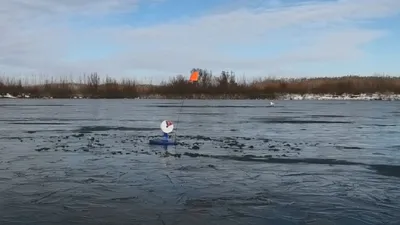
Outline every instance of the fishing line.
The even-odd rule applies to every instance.
[[[191,83],[196,84],[196,83],[198,79],[199,73],[200,72],[197,71],[193,72],[190,78],[189,83]],[[180,115],[182,111],[184,102],[185,100],[185,96],[182,100],[182,101],[179,112],[178,111],[177,123],[175,124],[179,125],[178,124],[180,120]],[[174,138],[174,142],[176,142],[178,127],[179,126],[176,126],[175,134]],[[175,151],[176,149],[177,143],[176,145],[175,143]]]
[[[198,81],[199,75],[199,71],[193,71],[189,80],[189,83],[197,84],[195,83]],[[177,120],[177,125],[179,125],[178,124],[180,120],[180,115],[182,111],[184,102],[185,100],[185,96],[182,100],[182,101],[178,115]],[[177,144],[176,141],[178,128],[179,127],[177,126],[176,127],[174,139],[175,145],[175,150],[176,152],[176,148]]]
[[[182,111],[184,102],[185,100],[185,98],[183,98],[181,103],[180,110],[178,112],[177,122],[176,125],[178,125],[178,124],[180,120],[180,115]],[[177,136],[178,126],[177,126],[176,126],[174,138],[175,146],[175,152],[176,150],[176,146],[177,146],[176,142]]]

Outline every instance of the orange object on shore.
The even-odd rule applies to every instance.
[[[191,82],[197,82],[199,77],[199,71],[196,71],[192,72],[192,73],[189,80]]]

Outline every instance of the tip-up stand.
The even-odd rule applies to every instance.
[[[163,133],[164,141],[168,141],[169,140],[169,136],[168,133],[163,132],[165,133]]]
[[[154,145],[165,145],[163,146],[172,145],[176,145],[176,142],[172,140],[169,139],[169,137],[168,133],[172,132],[173,128],[173,126],[172,122],[168,121],[163,121],[161,124],[161,129],[163,132],[163,138],[161,139],[155,139],[149,140],[149,144]]]

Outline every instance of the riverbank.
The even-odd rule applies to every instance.
[[[9,79],[0,77],[0,95],[4,98],[27,98],[84,99],[88,98],[93,99],[241,99],[298,100],[400,100],[400,77],[378,76],[370,76],[366,77],[354,76],[286,79],[287,78],[275,79],[271,78],[255,79],[249,82],[245,78],[241,81],[231,74],[223,73],[219,76],[215,76],[203,70],[197,83],[189,83],[186,77],[179,75],[159,84],[143,84],[134,80],[124,79],[120,81],[107,77],[103,80],[95,73],[76,82],[66,79],[61,79],[55,83],[56,79],[46,80],[42,82],[24,83],[20,80]]]
[[[344,100],[379,101],[400,101],[400,94],[387,94],[375,93],[373,94],[362,94],[356,95],[344,94],[340,95],[328,94],[306,94],[302,95],[298,94],[289,94],[277,95],[276,98],[255,98],[261,100],[267,99],[268,100]],[[125,99],[184,99],[181,97],[169,97],[158,95],[151,95],[149,96],[144,96],[132,98],[122,98]],[[188,99],[206,99],[211,100],[220,99],[218,100],[226,99],[230,100],[237,99],[245,100],[251,98],[230,98],[226,96],[217,96],[216,98],[203,96],[192,96]],[[32,97],[28,94],[13,96],[8,93],[5,95],[0,95],[0,98],[7,99],[37,99],[38,97],[30,98]],[[89,97],[77,96],[73,96],[68,99],[92,99]],[[52,96],[46,96],[38,99],[54,99]]]

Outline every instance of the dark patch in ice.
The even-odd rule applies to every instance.
[[[336,148],[341,150],[345,149],[350,150],[359,150],[363,149],[363,148],[355,146],[335,146]]]
[[[169,105],[163,104],[165,105],[151,105],[146,107],[150,107],[167,108],[206,108],[262,108],[269,107],[269,105],[261,105],[257,106],[247,105],[179,105],[181,104],[173,105]]]
[[[395,127],[399,125],[391,124],[372,124],[369,126],[383,127]]]
[[[324,120],[304,120],[296,119],[300,117],[254,117],[249,119],[251,119],[251,120],[263,123],[278,124],[350,124],[354,122],[348,121],[344,121]],[[250,121],[244,121],[240,123],[250,123]]]
[[[47,147],[41,147],[43,148],[38,148],[34,150],[39,152],[43,151],[47,151],[51,149]]]
[[[98,132],[115,130],[116,131],[155,131],[160,129],[158,128],[146,128],[128,127],[124,127],[102,126],[82,126],[84,127],[80,127],[77,131],[76,129],[74,132],[81,133],[87,133]]]
[[[32,117],[34,118],[30,118],[8,119],[0,119],[1,122],[29,122],[34,121],[42,122],[55,121],[70,122],[89,121],[98,121],[98,119],[92,118],[83,118],[85,119],[77,118],[55,118],[37,117]],[[110,120],[112,119],[101,119],[104,121]]]
[[[209,164],[205,166],[194,166],[190,165],[184,166],[179,167],[177,170],[186,171],[191,171],[200,170],[205,168],[209,168],[212,169],[217,170],[216,166],[211,164]]]
[[[67,125],[71,123],[55,122],[28,122],[30,123],[22,122],[12,122],[7,124],[22,125]]]
[[[316,118],[346,118],[349,116],[339,115],[333,115],[322,114],[318,115],[310,115],[307,117]]]
[[[40,133],[51,133],[60,132],[64,132],[67,130],[55,129],[45,129],[45,128],[42,130],[34,130],[24,131],[23,133],[31,134]]]
[[[374,170],[376,170],[377,173],[382,175],[396,177],[400,178],[400,165],[370,165],[370,168]]]
[[[177,114],[190,115],[198,115],[213,116],[220,115],[224,115],[224,113],[212,112],[181,112]]]
[[[329,159],[307,158],[273,158],[269,155],[260,156],[252,155],[244,155],[240,156],[228,155],[213,155],[196,153],[186,152],[183,155],[191,157],[204,157],[222,159],[241,161],[261,162],[270,163],[291,164],[298,163],[315,164],[338,165],[364,165],[361,163],[354,162],[343,160]]]
[[[25,105],[27,104],[22,105],[22,104],[9,103],[7,104],[0,104],[0,107],[7,106],[13,106],[28,107],[32,107],[36,108],[41,107],[52,107],[69,106],[74,106],[76,105],[66,104],[33,104]]]
[[[268,193],[263,193],[259,192],[252,196],[240,195],[232,196],[210,197],[206,197],[194,199],[189,199],[185,201],[185,205],[192,208],[210,208],[218,206],[231,206],[229,207],[238,206],[242,207],[245,206],[255,206],[253,207],[269,205],[275,203],[269,198]]]

